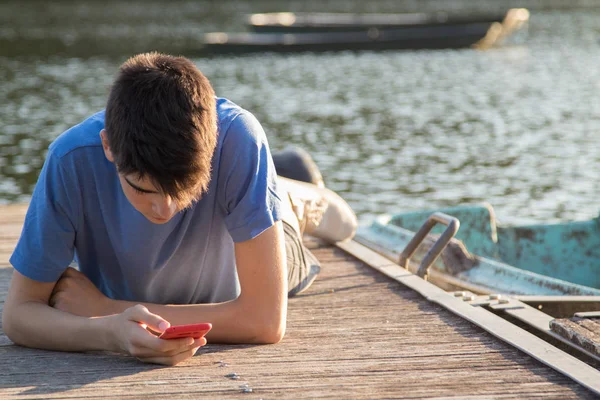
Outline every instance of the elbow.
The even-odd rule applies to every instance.
[[[247,315],[254,315],[247,321],[246,330],[250,335],[248,342],[256,344],[275,344],[280,342],[284,337],[286,329],[286,313],[275,312],[271,313],[266,313],[261,315],[249,314]]]
[[[285,320],[283,323],[275,324],[271,324],[268,326],[264,326],[255,334],[254,342],[258,344],[276,344],[280,342],[283,338],[285,334],[286,325]]]
[[[0,327],[3,333],[16,345],[27,347],[35,347],[35,344],[31,340],[27,334],[27,309],[24,310],[22,303],[16,304],[8,298],[4,305],[4,309],[2,311],[2,324]]]
[[[2,323],[1,328],[5,335],[14,343],[20,345],[24,345],[18,339],[18,335],[16,335],[16,329],[14,326],[14,321],[12,317],[13,313],[9,310],[11,309],[5,305],[2,315]]]
[[[263,336],[266,344],[274,344],[278,343],[282,340],[285,335],[286,327],[286,320],[285,316],[277,323],[273,324],[264,332]]]
[[[23,338],[18,335],[17,335],[15,331],[9,327],[4,325],[3,321],[2,330],[8,338],[11,341],[16,345],[27,347],[28,347],[27,343],[21,339]]]

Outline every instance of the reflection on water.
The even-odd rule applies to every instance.
[[[0,202],[28,201],[49,143],[65,129],[104,107],[109,86],[119,63],[135,52],[155,49],[190,56],[212,81],[219,95],[230,98],[255,113],[267,131],[274,151],[289,145],[301,145],[313,154],[328,185],[346,198],[364,221],[380,213],[484,201],[492,202],[502,222],[516,223],[591,218],[600,210],[596,186],[600,170],[600,103],[597,99],[600,84],[599,9],[533,10],[526,42],[486,52],[467,50],[404,52],[234,56],[204,59],[193,56],[199,34],[209,30],[242,30],[244,11],[281,11],[281,2],[212,2],[208,1],[146,2],[61,2],[0,2]],[[328,11],[414,11],[422,5],[435,9],[441,4],[458,8],[470,5],[498,7],[498,2],[463,1],[407,3],[399,10],[395,2],[332,2]],[[289,2],[289,8],[304,11],[317,8],[318,2]]]

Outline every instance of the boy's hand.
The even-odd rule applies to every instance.
[[[171,325],[158,315],[150,313],[148,309],[140,304],[127,309],[122,313],[111,316],[111,331],[112,343],[115,350],[129,354],[144,362],[173,366],[192,357],[200,347],[206,344],[206,338],[197,339],[188,338],[164,340],[149,332],[146,327],[157,333],[161,333]]]
[[[74,268],[68,267],[57,282],[53,290],[49,300],[49,305],[55,308],[75,315],[87,317],[103,316],[113,314],[110,310],[109,304],[111,300],[98,290],[96,286],[82,273]]]

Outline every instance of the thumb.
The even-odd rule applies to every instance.
[[[138,304],[126,310],[127,318],[128,320],[139,323],[145,325],[153,331],[161,333],[165,330],[170,327],[170,323],[158,315],[151,313],[145,306]]]

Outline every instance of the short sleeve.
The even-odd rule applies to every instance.
[[[254,116],[246,111],[234,118],[225,133],[220,159],[218,178],[218,185],[219,189],[218,200],[225,214],[225,223],[234,242],[241,242],[252,239],[273,225],[276,221],[281,220],[281,198],[278,192],[275,169],[264,130]]]
[[[26,216],[22,232],[14,252],[10,259],[11,264],[23,275],[33,280],[45,282],[56,282],[73,259],[77,218],[80,208],[79,200],[81,197],[74,177],[74,172],[66,173],[68,169],[61,166],[61,159],[49,151],[34,191]]]

